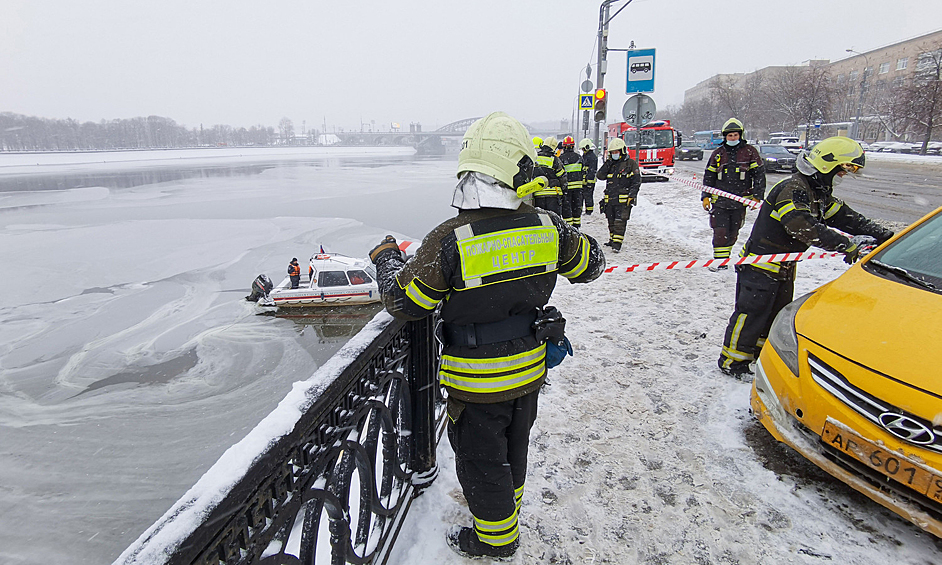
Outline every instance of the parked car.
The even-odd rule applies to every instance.
[[[796,165],[796,156],[781,145],[765,144],[758,147],[760,155],[763,159],[767,173],[780,171],[785,172],[793,172],[797,170]]]
[[[857,140],[858,143],[865,152],[870,151],[872,150],[871,146],[867,143],[866,142]]]
[[[927,148],[927,154],[931,154],[936,155],[942,154],[942,142],[929,142]]]
[[[676,150],[676,159],[681,160],[703,160],[703,149],[696,141],[690,140],[688,141],[683,141],[680,146]]]
[[[887,146],[895,142],[881,141],[877,141],[870,144],[871,151],[877,152],[881,151],[883,147]]]
[[[778,145],[784,147],[791,153],[796,154],[803,149],[798,137],[792,136],[772,136],[767,145]]]
[[[910,153],[912,150],[912,144],[903,142],[891,142],[881,147],[880,152],[905,153]]]
[[[754,415],[776,439],[789,445],[814,464],[856,490],[936,536],[942,538],[942,395],[942,376],[937,355],[942,334],[942,208],[938,208],[868,255],[838,278],[786,306],[775,319],[756,366],[751,402]]]

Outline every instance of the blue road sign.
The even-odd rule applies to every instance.
[[[639,49],[627,51],[627,69],[626,94],[646,92],[654,92],[655,68],[655,49]]]
[[[593,109],[594,103],[594,94],[580,94],[580,102],[579,107],[583,110],[589,110]]]

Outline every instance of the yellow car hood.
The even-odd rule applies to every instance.
[[[829,284],[824,286],[805,302],[797,313],[795,324],[798,333],[851,360],[914,386],[929,390],[942,390],[939,367],[939,354],[942,346],[942,295],[880,277],[866,271],[858,264]]]

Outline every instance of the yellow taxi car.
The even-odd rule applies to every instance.
[[[777,440],[785,443],[836,478],[936,536],[942,537],[942,308],[942,208],[939,208],[869,254],[837,279],[792,302],[777,316],[758,360],[751,398],[752,412]]]

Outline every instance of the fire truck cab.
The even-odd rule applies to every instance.
[[[675,147],[681,143],[681,136],[670,124],[670,120],[655,120],[643,126],[639,129],[622,122],[609,125],[608,138],[619,137],[625,141],[629,157],[637,161],[643,173],[654,173],[659,176],[673,174]],[[639,131],[640,133],[640,148],[639,145]],[[640,158],[637,156],[640,149]]]

